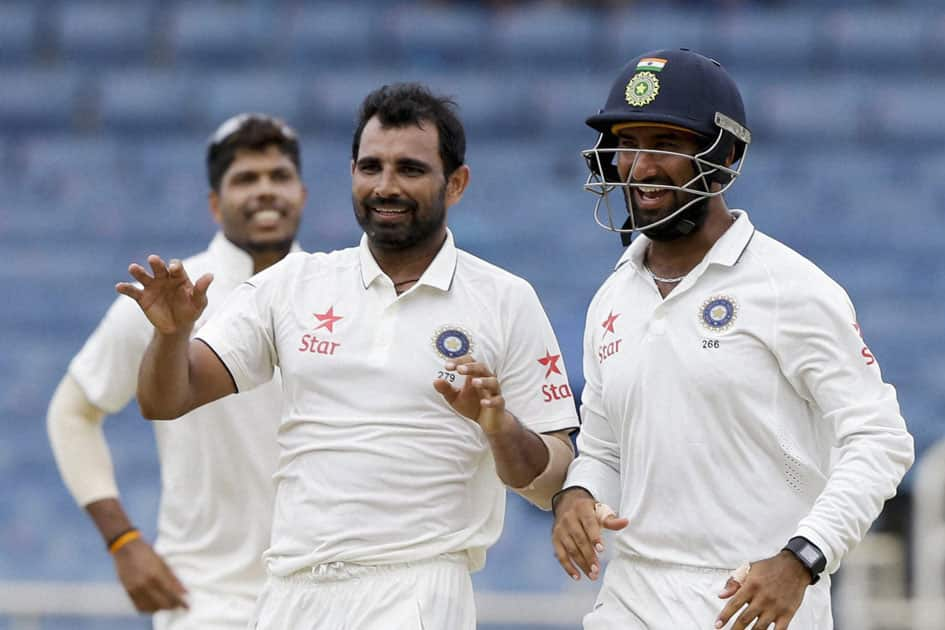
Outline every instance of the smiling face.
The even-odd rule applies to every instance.
[[[703,182],[693,180],[697,173],[696,164],[692,157],[702,149],[699,136],[686,130],[659,125],[641,125],[621,129],[617,134],[619,148],[624,150],[618,152],[617,167],[621,180],[629,183],[628,197],[637,228],[642,228],[665,219],[698,196],[691,193],[657,186],[667,186],[701,188]]]
[[[218,190],[210,191],[210,203],[212,214],[229,240],[251,254],[271,251],[288,252],[296,235],[306,197],[306,191],[294,162],[274,145],[269,145],[262,150],[238,149],[231,164],[222,177]]]
[[[439,149],[437,128],[432,122],[423,121],[420,126],[412,124],[384,127],[376,116],[368,121],[361,134],[357,157],[352,163],[352,202],[356,219],[366,234],[372,247],[381,250],[401,251],[416,248],[438,247],[446,235],[447,209],[461,198],[468,176],[468,167],[460,166],[449,177],[445,176]]]

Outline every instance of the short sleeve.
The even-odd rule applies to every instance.
[[[194,338],[205,343],[218,356],[230,373],[239,392],[248,391],[271,380],[278,360],[274,338],[272,309],[275,296],[271,274],[261,274],[243,283],[234,290],[215,313],[197,333]]]
[[[558,431],[578,427],[578,422],[573,397],[558,342],[549,320],[533,288],[523,281],[510,300],[510,308],[506,314],[508,326],[505,332],[505,356],[500,363],[500,382],[507,409],[534,432],[543,433]]]
[[[69,365],[68,372],[81,388],[90,402],[107,413],[117,413],[133,399],[136,393],[138,372],[141,360],[153,333],[153,327],[134,300],[121,295],[111,306],[102,320]]]

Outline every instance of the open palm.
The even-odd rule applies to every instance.
[[[135,264],[129,265],[129,274],[140,283],[140,287],[131,283],[118,283],[115,290],[135,300],[154,327],[162,334],[173,334],[190,331],[207,304],[206,292],[213,278],[211,274],[202,275],[195,283],[191,282],[180,261],[174,260],[167,264],[158,256],[152,255],[147,258],[153,274],[148,273],[142,266]]]

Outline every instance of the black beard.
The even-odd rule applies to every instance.
[[[370,240],[371,244],[381,249],[394,251],[408,249],[428,239],[441,229],[446,220],[445,191],[445,186],[441,191],[434,205],[430,209],[429,218],[424,219],[418,218],[417,204],[408,205],[401,201],[385,201],[374,197],[366,199],[360,202],[352,196],[354,212],[358,223]],[[405,207],[412,213],[412,221],[405,231],[396,226],[392,229],[377,226],[371,219],[371,207],[385,205]]]

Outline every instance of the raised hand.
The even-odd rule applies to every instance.
[[[138,611],[144,613],[188,607],[185,597],[187,591],[163,560],[148,543],[140,539],[127,544],[114,554],[116,572],[122,584]]]
[[[167,265],[159,256],[149,255],[148,260],[153,276],[138,264],[131,264],[128,269],[129,273],[141,286],[124,282],[116,284],[116,291],[135,300],[155,328],[161,333],[167,335],[189,332],[207,305],[206,292],[213,279],[212,274],[205,274],[192,284],[180,260],[172,260]]]
[[[469,355],[445,362],[445,369],[451,372],[455,371],[467,377],[459,390],[443,379],[434,380],[434,387],[458,413],[478,423],[486,433],[495,433],[500,430],[505,413],[505,403],[497,378],[484,364],[476,362],[474,358]]]
[[[600,562],[598,556],[604,549],[601,533],[601,529],[620,530],[628,525],[629,519],[619,517],[606,505],[596,502],[592,495],[582,488],[575,487],[564,492],[556,502],[554,509],[555,518],[552,533],[552,540],[555,554],[564,571],[575,580],[580,580],[579,567],[589,579],[596,580],[600,574]]]

